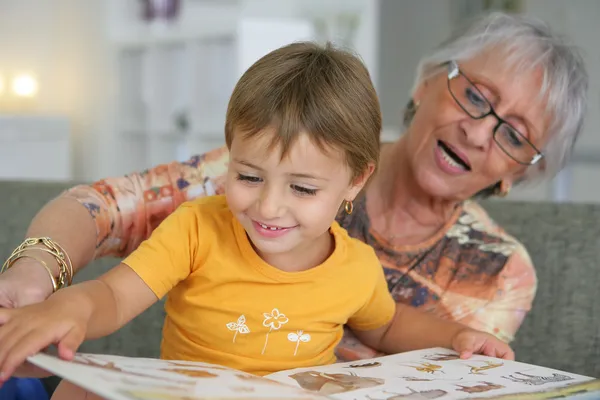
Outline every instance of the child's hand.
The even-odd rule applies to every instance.
[[[509,345],[490,334],[470,329],[465,329],[458,332],[452,340],[452,346],[454,350],[460,353],[460,357],[463,359],[469,358],[474,354],[478,354],[510,360],[514,360],[515,356],[513,351]]]
[[[41,303],[16,309],[0,309],[0,384],[9,379],[19,367],[17,373],[21,375],[31,371],[31,367],[22,366],[26,358],[39,352],[53,344],[57,344],[59,357],[68,360],[72,359],[77,349],[84,339],[91,314],[90,310],[85,303],[77,302],[74,297],[58,292],[47,300]]]

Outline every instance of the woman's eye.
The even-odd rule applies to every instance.
[[[238,173],[237,180],[252,183],[259,183],[263,180],[261,178],[254,176],[245,175],[241,174]]]
[[[486,108],[487,106],[487,102],[485,98],[483,98],[481,94],[477,91],[472,88],[467,88],[465,92],[465,94],[469,102],[475,106],[481,108]]]
[[[504,139],[510,146],[515,147],[520,147],[524,145],[524,141],[519,133],[517,132],[511,127],[503,123],[501,132]]]
[[[304,195],[314,195],[317,193],[317,189],[314,189],[301,186],[297,185],[291,185],[292,189],[298,193]]]

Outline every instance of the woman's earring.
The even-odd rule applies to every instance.
[[[352,214],[353,210],[353,202],[351,201],[345,200],[344,208],[346,213],[349,215]]]
[[[412,120],[414,117],[419,106],[420,102],[418,101],[415,102],[413,99],[410,99],[405,109],[403,117],[403,122],[406,127],[407,127],[411,124]]]
[[[503,179],[499,184],[497,188],[496,195],[500,197],[505,197],[509,194],[511,187],[511,185],[505,181]]]

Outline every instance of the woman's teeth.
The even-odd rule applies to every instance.
[[[466,168],[461,164],[455,161],[446,151],[441,145],[440,147],[443,159],[449,164],[453,167],[460,168],[464,170],[466,170]]]

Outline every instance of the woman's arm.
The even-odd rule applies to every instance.
[[[183,202],[206,195],[222,193],[224,176],[226,172],[228,160],[228,150],[224,147],[191,159],[186,162],[161,165],[149,170],[121,177],[102,180],[91,185],[81,185],[68,190],[42,208],[32,221],[25,237],[47,236],[60,245],[70,257],[75,273],[94,259],[108,255],[123,257],[131,253],[142,241],[148,237],[159,223]],[[41,301],[52,293],[52,286],[47,271],[33,258],[22,258],[0,277],[0,307],[17,307]],[[52,255],[33,250],[32,254],[46,262],[56,277],[59,273],[58,264]]]
[[[459,322],[472,328],[490,333],[507,342],[511,342],[531,308],[537,289],[537,279],[535,270],[528,255],[524,250],[512,253],[496,283],[495,297],[476,313],[459,320]]]

